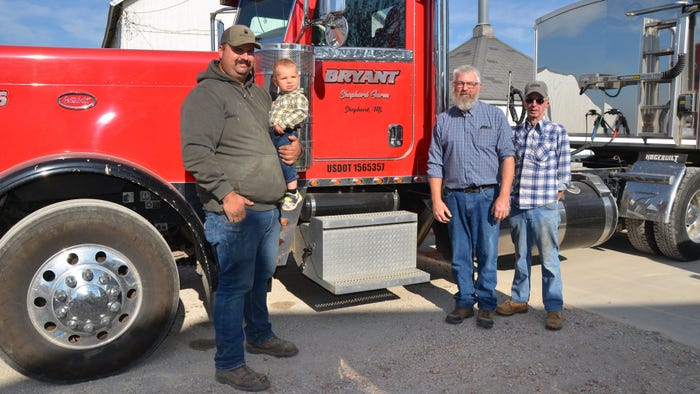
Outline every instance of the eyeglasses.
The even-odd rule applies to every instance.
[[[469,82],[455,81],[454,83],[453,81],[453,86],[461,89],[465,87],[473,88],[481,84],[478,82]]]
[[[253,56],[254,54],[254,49],[250,49],[246,51],[239,47],[235,47],[229,44],[228,44],[232,51],[239,56],[244,54],[244,53],[250,56]]]
[[[540,105],[544,103],[545,101],[545,99],[543,98],[535,98],[537,99],[530,98],[526,98],[525,101],[527,104],[531,104],[534,101],[538,104]]]

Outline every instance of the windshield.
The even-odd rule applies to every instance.
[[[290,15],[292,8],[293,0],[240,0],[238,7],[239,11],[236,23],[249,26],[257,38],[260,43],[277,43],[282,42],[285,36]]]

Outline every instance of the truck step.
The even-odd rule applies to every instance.
[[[391,211],[344,215],[335,215],[312,217],[309,222],[300,224],[294,244],[295,259],[305,275],[334,294],[344,294],[429,281],[429,275],[416,268],[417,230],[417,214],[405,211]]]
[[[416,268],[406,268],[408,269],[384,273],[379,276],[369,277],[359,277],[355,278],[339,279],[328,281],[318,278],[310,278],[333,294],[338,295],[347,294],[390,287],[408,285],[427,282],[430,281],[430,274]]]

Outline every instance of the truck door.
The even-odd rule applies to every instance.
[[[315,30],[313,35],[316,63],[312,108],[313,152],[314,164],[306,174],[313,177],[340,176],[360,172],[359,176],[378,174],[391,168],[403,175],[411,174],[413,159],[411,155],[414,150],[414,110],[419,103],[415,102],[416,69],[414,51],[414,2],[402,0],[347,0],[345,16],[349,26],[347,43],[341,47],[324,46],[323,30]]]

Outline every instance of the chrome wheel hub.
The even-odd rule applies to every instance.
[[[57,345],[74,349],[91,348],[104,345],[117,338],[127,330],[140,307],[142,287],[138,274],[128,259],[116,250],[100,245],[87,244],[70,247],[49,258],[36,273],[32,281],[27,297],[27,306],[30,318],[37,331],[48,340]]]

